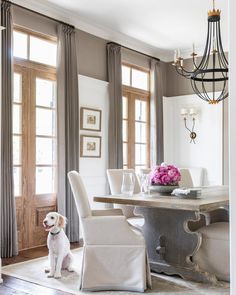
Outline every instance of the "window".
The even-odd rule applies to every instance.
[[[13,97],[13,154],[14,192],[16,199],[16,204],[19,242],[19,249],[30,248],[45,244],[46,239],[46,235],[41,233],[42,218],[50,211],[56,211],[56,175],[57,171],[56,138],[57,134],[56,125],[56,109],[57,105],[56,96],[56,39],[47,36],[43,36],[27,30],[16,28],[13,33],[14,74]],[[30,225],[28,220],[31,220]]]
[[[149,99],[150,95],[149,90],[149,72],[131,65],[123,64],[122,69],[123,99],[122,97],[123,111],[123,164],[124,168],[134,168],[137,170],[149,167],[150,163],[149,148],[150,144],[149,127]]]
[[[22,31],[14,30],[13,33],[13,57],[28,60],[43,64],[52,66],[56,67],[56,59],[57,45],[54,39],[50,37],[45,38],[45,37],[38,35],[36,36]]]
[[[36,195],[49,194],[55,193],[56,155],[56,81],[55,68],[50,67],[55,64],[54,58],[56,55],[56,42],[33,35],[31,32],[14,30],[13,34],[14,67],[13,125],[13,150],[14,178],[15,196],[22,196],[22,175],[28,175],[28,168],[31,171],[32,181],[28,179],[27,183],[34,183],[34,188],[32,188]],[[31,161],[29,161],[29,154],[33,155]],[[22,160],[26,164],[24,166]],[[36,173],[32,173],[33,169]]]

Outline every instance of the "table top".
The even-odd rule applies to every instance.
[[[130,205],[142,207],[160,208],[182,210],[186,210],[204,212],[210,211],[221,207],[229,205],[229,190],[227,186],[210,186],[201,188],[202,194],[196,199],[183,199],[178,197],[156,193],[148,194],[150,195],[135,194],[131,196],[119,195],[97,196],[93,197],[95,202],[111,203],[126,205]]]

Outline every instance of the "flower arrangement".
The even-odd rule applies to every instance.
[[[172,186],[176,186],[181,179],[181,174],[179,170],[176,166],[172,165],[167,165],[166,163],[162,163],[161,165],[155,167],[152,172],[151,175],[151,181],[152,185],[156,185],[167,186],[167,185]]]

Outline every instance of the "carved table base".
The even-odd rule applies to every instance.
[[[147,246],[151,270],[158,273],[175,274],[180,275],[183,279],[192,280],[199,282],[217,282],[215,275],[199,270],[199,266],[192,262],[191,258],[199,248],[201,244],[201,234],[197,232],[191,231],[189,227],[193,228],[195,223],[200,221],[200,214],[193,211],[159,208],[135,207],[135,214],[144,216],[145,223],[141,229],[145,238]]]

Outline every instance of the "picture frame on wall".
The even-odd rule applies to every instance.
[[[80,112],[80,128],[81,130],[96,131],[101,131],[101,125],[102,111],[97,109],[89,108],[85,107],[81,107]]]
[[[101,158],[101,136],[83,135],[81,135],[80,138],[80,155],[81,157],[92,158]]]

